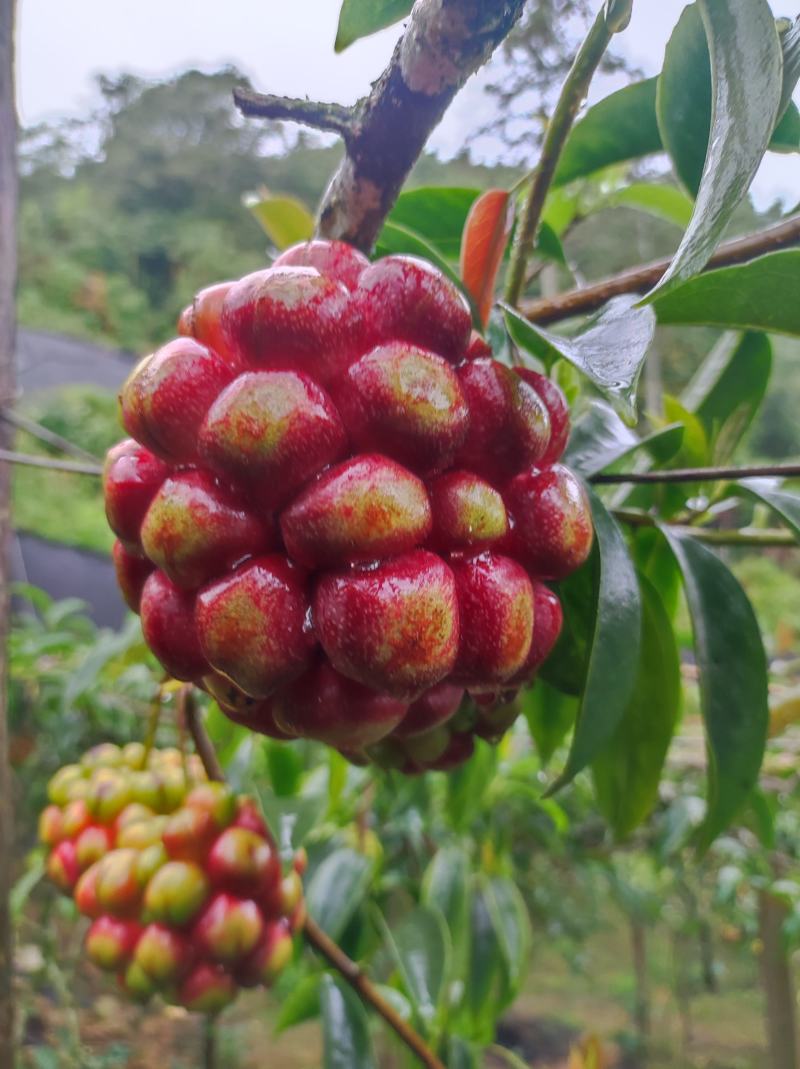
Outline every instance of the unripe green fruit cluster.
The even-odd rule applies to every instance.
[[[79,911],[92,920],[85,939],[85,955],[99,968],[115,973],[125,994],[144,1003],[154,995],[197,1012],[217,1013],[234,999],[240,987],[270,984],[292,958],[293,934],[305,921],[301,878],[305,856],[297,854],[288,873],[283,871],[276,845],[253,799],[237,795],[223,783],[209,782],[197,755],[185,757],[175,749],[147,750],[136,742],[122,748],[106,743],[88,751],[78,763],[61,768],[47,787],[50,803],[40,815],[39,838],[49,849],[47,875],[63,892],[72,895]]]
[[[233,720],[276,738],[315,738],[362,762],[373,760],[373,746],[437,754],[445,734],[442,724],[466,709],[499,701],[533,678],[559,636],[562,609],[550,585],[585,563],[593,538],[589,501],[580,480],[560,461],[570,432],[569,408],[560,387],[539,372],[500,364],[472,326],[468,304],[450,280],[433,266],[414,257],[388,256],[373,263],[342,242],[314,241],[284,251],[271,268],[202,290],[178,322],[181,335],[138,364],[120,393],[122,423],[131,437],[109,452],[104,479],[106,514],[118,540],[113,555],[127,604],[140,613],[145,640],[171,676],[205,688]],[[452,766],[471,749],[462,739],[429,760],[395,760],[406,771]],[[408,745],[405,740],[428,733],[435,737]]]

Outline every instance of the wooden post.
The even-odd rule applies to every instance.
[[[798,1069],[798,1040],[795,985],[783,938],[783,925],[788,911],[784,903],[766,890],[759,893],[759,926],[762,948],[760,967],[765,1003],[765,1019],[769,1052],[769,1069]]]
[[[10,465],[0,462],[0,1069],[12,1069],[14,1058],[14,1024],[12,979],[13,949],[9,903],[13,834],[12,789],[9,761],[6,672],[6,655],[9,619],[9,547],[11,535],[10,504]],[[16,156],[17,125],[14,85],[14,50],[15,0],[0,0],[0,406],[12,397],[14,388],[15,300],[17,257],[16,238],[17,175]],[[0,421],[0,447],[11,447],[12,428],[4,421]]]

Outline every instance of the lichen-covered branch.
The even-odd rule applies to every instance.
[[[365,250],[370,250],[410,171],[456,93],[502,41],[522,13],[525,0],[418,0],[390,63],[367,97],[345,116],[336,110],[334,118],[345,141],[346,153],[322,200],[317,228],[322,237],[343,239]],[[330,107],[295,101],[290,113],[268,116],[291,119],[332,130],[334,125],[321,126],[318,109]]]
[[[297,122],[321,130],[337,133],[347,141],[352,134],[354,110],[335,103],[326,103],[267,94],[262,94],[245,87],[234,88],[234,102],[244,116]]]

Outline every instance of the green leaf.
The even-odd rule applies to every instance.
[[[549,796],[562,787],[591,762],[614,733],[629,702],[636,677],[641,626],[640,594],[637,579],[622,533],[598,497],[590,490],[596,544],[593,550],[593,596],[591,604],[591,631],[588,637],[588,658],[584,685],[571,747],[564,770],[547,792]]]
[[[528,909],[516,884],[506,877],[493,877],[483,886],[487,904],[505,960],[509,979],[509,985],[512,995],[519,991],[529,964],[532,941],[532,930]]]
[[[780,41],[783,54],[783,74],[781,98],[779,108],[779,114],[783,120],[793,107],[791,99],[800,76],[800,16],[798,16],[790,27],[780,35]]]
[[[589,109],[572,129],[559,162],[554,180],[554,186],[558,187],[614,164],[659,152],[663,147],[656,117],[657,78],[652,78],[626,87],[608,96]]]
[[[443,257],[458,262],[463,230],[471,207],[482,191],[478,188],[426,186],[401,193],[387,219],[388,223],[411,231],[436,249]]]
[[[9,907],[13,920],[18,920],[32,892],[46,874],[46,857],[44,852],[38,852],[28,859],[25,871],[12,886],[9,897]]]
[[[712,92],[711,122],[707,153],[697,195],[694,214],[670,266],[651,296],[665,293],[702,270],[709,259],[735,209],[745,195],[767,149],[778,116],[782,87],[782,52],[773,16],[766,0],[699,0],[698,9],[704,23],[711,58]],[[699,90],[682,65],[687,30],[699,16],[691,7],[678,24],[679,47],[668,49],[658,91],[658,111],[663,137],[667,129],[672,130],[672,141],[665,141],[669,151],[675,150],[675,130],[689,122],[688,108],[698,105]],[[676,164],[682,177],[689,173],[688,165]],[[672,67],[678,62],[680,69],[671,78]]]
[[[563,610],[563,624],[560,636],[552,652],[540,670],[539,678],[563,694],[573,697],[580,697],[585,687],[595,621],[599,560],[596,544],[586,564],[557,585],[557,590]],[[549,716],[551,704],[548,695],[543,695],[543,702]],[[560,719],[567,714],[561,712]]]
[[[454,828],[458,830],[466,830],[482,809],[485,792],[495,773],[496,767],[496,748],[478,741],[473,758],[450,773],[447,779],[447,814]]]
[[[314,232],[314,218],[304,203],[294,196],[279,194],[268,194],[262,197],[250,196],[245,199],[245,204],[260,224],[274,245],[281,251],[297,243],[311,239]]]
[[[430,862],[423,878],[421,898],[423,905],[434,907],[441,913],[454,937],[462,927],[466,926],[467,908],[467,886],[469,874],[469,859],[464,850],[457,846],[449,846],[439,849]]]
[[[523,692],[522,707],[541,761],[546,764],[564,740],[576,721],[578,708],[577,698],[557,690],[543,679],[538,679],[534,685]]]
[[[326,974],[322,979],[320,996],[323,1025],[323,1040],[324,1044],[323,1069],[378,1069],[372,1049],[367,1014],[358,997],[344,981]]]
[[[630,701],[612,739],[593,761],[592,771],[599,808],[619,840],[624,838],[648,817],[657,800],[661,773],[677,720],[681,699],[680,659],[670,620],[655,589],[644,577],[640,577],[642,600],[642,632],[638,672]]]
[[[321,1011],[321,976],[316,973],[305,977],[291,989],[281,1003],[275,1025],[275,1033],[280,1033],[290,1028],[319,1016]]]
[[[398,968],[405,989],[419,1017],[428,1025],[432,1023],[445,997],[450,967],[451,947],[446,925],[442,914],[437,910],[428,906],[419,906],[407,915],[399,925],[390,927],[382,917],[384,937]]]
[[[638,452],[644,450],[660,462],[667,460],[679,449],[683,439],[684,429],[678,422],[661,428],[642,438],[629,429],[609,406],[600,401],[592,401],[589,408],[573,427],[563,460],[578,473],[587,478],[602,471],[615,462]]]
[[[521,350],[550,366],[556,358],[566,359],[587,377],[607,397],[623,417],[631,421],[635,420],[635,398],[638,379],[655,330],[655,317],[649,307],[635,307],[635,298],[619,297],[609,302],[600,313],[587,321],[575,335],[569,338],[546,330],[531,323],[509,306],[503,305],[507,328],[513,340]]]
[[[763,256],[744,264],[708,271],[663,294],[658,294],[653,304],[659,324],[702,324],[800,336],[800,303],[797,299],[797,290],[800,277],[800,249],[788,249]]]
[[[766,394],[772,367],[772,349],[770,341],[764,334],[751,332],[741,336],[724,336],[708,355],[685,391],[682,400],[684,405],[695,412],[705,428],[708,439],[715,443],[712,451],[714,463],[723,463],[728,460],[744,434],[751,424]]]
[[[352,917],[362,904],[369,886],[373,865],[369,859],[349,848],[339,848],[324,859],[314,873],[306,889],[306,902],[310,915],[334,941],[338,940]]]
[[[772,151],[787,153],[800,151],[800,111],[792,101],[775,129],[770,146]]]
[[[486,897],[484,880],[478,880],[471,896],[470,923],[470,954],[465,996],[465,1016],[471,1031],[471,1038],[488,1043],[493,1038],[496,1019],[503,1007],[507,985],[506,980],[507,968],[499,938]]]
[[[357,40],[385,28],[406,17],[412,9],[414,0],[343,0],[338,25],[334,48],[337,53],[342,51]]]
[[[553,227],[545,221],[541,221],[537,236],[535,250],[536,254],[542,258],[550,260],[563,266],[569,267],[564,248],[558,235]]]
[[[660,219],[670,222],[683,229],[689,224],[693,210],[693,202],[682,190],[672,185],[649,183],[634,183],[610,194],[606,202],[610,206],[621,206],[634,208]]]
[[[326,798],[322,795],[306,795],[290,798],[273,796],[261,783],[257,783],[256,788],[266,820],[276,837],[281,853],[286,856],[290,855],[302,844],[309,833],[322,817],[326,807]]]
[[[449,1069],[482,1069],[481,1047],[471,1044],[460,1036],[453,1035],[448,1037],[447,1044],[447,1053],[446,1064]]]
[[[800,540],[800,495],[783,490],[769,488],[760,480],[753,480],[741,481],[736,488],[743,492],[749,497],[764,504],[778,516],[780,520],[788,526],[796,537]]]
[[[697,834],[698,847],[704,851],[733,818],[757,782],[768,730],[767,663],[758,623],[750,603],[738,582],[723,562],[710,550],[692,538],[665,527],[664,532],[681,570],[694,633],[694,645],[699,674],[700,693],[709,757],[707,814]]]
[[[266,738],[265,743],[266,757],[271,786],[275,794],[279,797],[291,796],[296,794],[303,774],[303,763],[295,748],[279,741]]]

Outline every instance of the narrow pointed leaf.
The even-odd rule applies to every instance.
[[[789,29],[780,35],[780,41],[783,54],[783,76],[779,113],[782,122],[791,108],[791,99],[800,77],[800,16],[798,16]]]
[[[451,948],[445,921],[437,909],[427,906],[420,906],[415,909],[397,926],[390,927],[383,921],[384,937],[399,970],[405,990],[421,1019],[429,1024],[433,1021],[445,995],[450,970]]]
[[[621,206],[635,208],[645,213],[672,223],[683,229],[689,224],[693,210],[693,200],[680,189],[673,185],[649,183],[635,183],[610,194],[607,203],[611,206]]]
[[[509,986],[513,995],[519,990],[529,965],[532,936],[531,922],[527,907],[517,886],[511,879],[504,877],[492,877],[485,885],[486,902],[496,930],[500,946],[505,958],[509,977]]]
[[[562,787],[591,762],[613,735],[629,702],[637,674],[641,626],[640,594],[636,575],[622,534],[596,494],[590,491],[595,533],[590,631],[587,636],[588,657],[580,707],[570,750],[564,770],[548,791],[549,795]]]
[[[757,620],[745,593],[726,565],[709,549],[692,538],[665,527],[663,531],[681,570],[693,628],[695,653],[699,672],[700,697],[709,757],[707,813],[695,839],[700,850],[705,850],[734,817],[756,784],[763,756],[769,721],[766,657]]]
[[[275,1032],[279,1033],[319,1016],[321,1011],[321,978],[319,974],[315,973],[306,977],[293,987],[282,1001],[275,1025]]]
[[[463,232],[460,260],[460,273],[464,285],[471,295],[482,327],[486,326],[494,299],[497,276],[509,240],[514,218],[514,203],[508,191],[500,189],[490,189],[485,192],[472,204]]]
[[[323,1026],[323,1069],[377,1069],[377,1063],[374,1056],[369,1031],[369,1024],[366,1011],[354,991],[342,980],[326,974],[322,979],[320,997]]]
[[[621,459],[643,452],[662,462],[668,459],[679,449],[683,439],[684,427],[677,423],[661,428],[642,438],[628,428],[611,407],[596,400],[573,427],[568,445],[563,458],[575,471],[587,478],[602,471]]]
[[[609,302],[599,314],[587,321],[575,335],[567,337],[548,331],[529,322],[511,307],[503,305],[508,330],[513,340],[521,350],[550,366],[558,358],[564,358],[586,376],[606,396],[625,419],[632,422],[635,417],[635,402],[636,388],[646,354],[652,342],[655,330],[655,316],[648,307],[635,307],[635,298],[619,297]]]
[[[781,153],[792,153],[800,151],[800,112],[795,103],[791,102],[777,125],[770,144],[771,151]]]
[[[372,34],[391,25],[400,20],[410,13],[414,0],[343,0],[341,8],[334,47],[336,52],[340,52],[359,39]]]
[[[745,264],[708,271],[656,297],[653,304],[659,324],[701,324],[800,336],[800,302],[797,297],[800,274],[800,249],[788,249],[760,257]]]
[[[651,295],[663,294],[699,272],[709,260],[733,212],[746,193],[766,151],[778,118],[782,90],[783,56],[773,16],[766,0],[697,0],[705,29],[711,58],[712,113],[708,147],[692,220],[667,272]],[[659,116],[663,135],[667,116],[674,116],[671,94],[680,90],[677,82],[669,79],[670,49],[659,88]],[[675,126],[688,122],[687,101],[683,99]],[[685,30],[685,20],[698,17],[685,14],[681,21]]]
[[[309,240],[314,234],[314,218],[304,203],[294,196],[269,194],[259,198],[246,198],[246,205],[261,225],[274,245],[281,250],[299,242]]]
[[[306,902],[310,915],[332,939],[337,940],[354,914],[360,907],[368,888],[373,864],[361,854],[348,848],[342,848],[335,851],[324,860],[315,871],[306,889]]]
[[[654,587],[640,576],[642,603],[642,636],[639,664],[635,686],[624,715],[611,741],[597,756],[592,764],[592,772],[599,807],[618,839],[624,838],[648,817],[657,800],[661,773],[677,720],[681,697],[680,660],[670,620]]]
[[[422,889],[422,903],[438,910],[445,919],[453,936],[466,923],[467,905],[467,888],[469,873],[469,860],[464,850],[457,846],[447,846],[436,852],[424,875]]]
[[[747,480],[738,484],[738,488],[751,498],[766,505],[792,532],[800,541],[800,494],[787,491],[769,488],[759,480]]]
[[[574,725],[577,717],[578,703],[576,696],[566,694],[552,686],[543,679],[538,679],[534,685],[523,693],[522,706],[533,739],[542,764],[548,763],[556,750],[564,740]]]

